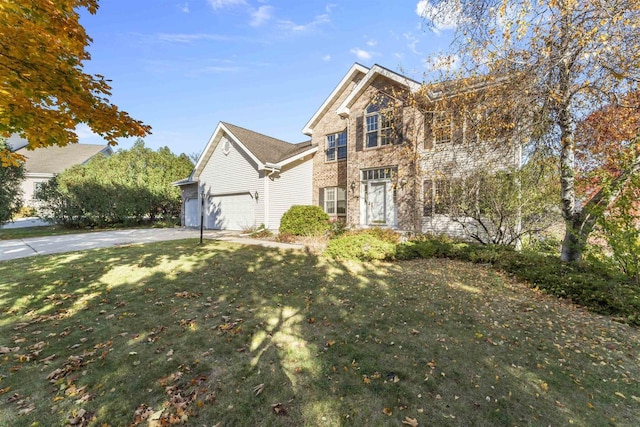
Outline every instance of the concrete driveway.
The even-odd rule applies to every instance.
[[[176,228],[168,229],[159,228],[155,229],[132,229],[84,233],[10,240],[0,240],[0,261],[30,256],[65,252],[138,243],[144,243],[191,238],[199,238],[199,230]],[[206,231],[207,238],[221,237],[221,233]]]
[[[192,238],[199,238],[200,230],[180,228],[156,228],[154,229],[133,229],[72,234],[65,235],[8,240],[0,240],[0,261],[21,258],[36,255],[41,255],[131,244],[136,244]],[[302,245],[290,244],[246,238],[239,236],[237,232],[204,230],[204,238],[221,240],[244,244],[257,245],[286,249],[301,249]]]

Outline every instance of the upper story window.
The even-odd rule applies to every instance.
[[[392,144],[394,142],[393,133],[393,112],[389,110],[390,105],[389,98],[385,97],[379,97],[371,102],[366,109],[365,122],[365,138],[366,148],[373,148]]]
[[[452,116],[450,112],[442,111],[432,112],[432,135],[435,143],[440,144],[447,143],[452,141]]]
[[[347,132],[345,129],[344,131],[336,134],[327,135],[326,144],[326,161],[335,161],[337,157],[338,160],[346,159],[347,155]]]

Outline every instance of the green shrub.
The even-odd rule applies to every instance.
[[[320,206],[304,205],[293,205],[282,217],[279,230],[280,233],[290,234],[298,236],[313,236],[322,234],[328,231],[330,228],[329,216]]]
[[[390,243],[396,244],[400,243],[401,238],[400,234],[393,230],[393,229],[377,227],[368,228],[359,230],[351,233],[358,234],[368,234],[380,240]]]
[[[346,234],[329,241],[327,248],[324,253],[328,257],[339,260],[352,260],[357,259],[366,261],[375,260],[394,259],[396,251],[396,245],[392,243],[382,240],[372,234],[366,233],[361,233],[357,234]]]

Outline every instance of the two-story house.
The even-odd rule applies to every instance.
[[[520,160],[518,144],[507,143],[499,145],[482,142],[462,111],[438,111],[438,100],[456,95],[444,85],[425,85],[375,64],[370,68],[355,63],[304,127],[302,132],[312,138],[304,144],[290,144],[291,153],[297,152],[296,147],[305,147],[296,158],[298,170],[309,175],[297,174],[295,181],[300,190],[291,187],[291,181],[284,179],[288,171],[255,161],[251,162],[251,172],[256,178],[265,180],[262,202],[256,190],[254,203],[271,212],[265,204],[278,204],[280,216],[286,206],[311,203],[322,206],[332,218],[343,220],[350,226],[359,227],[382,226],[404,231],[445,233],[458,236],[463,233],[460,223],[447,218],[439,208],[438,195],[451,179],[463,178],[466,172],[474,168],[488,168],[493,169],[518,165]],[[232,178],[208,174],[206,181],[197,173],[204,167],[202,158],[213,158],[206,149],[187,185],[202,188],[225,187]],[[236,141],[249,160],[259,150],[268,150],[269,140],[252,138],[250,131],[243,133],[244,141]],[[276,229],[280,218],[273,218],[267,223],[259,222],[263,215],[243,219],[249,225],[256,226],[262,223],[269,228]],[[410,95],[419,91],[423,101],[419,107]],[[211,171],[225,169],[221,164],[210,166]],[[287,152],[281,141],[273,142],[277,146]],[[227,215],[216,207],[218,217]],[[271,197],[276,192],[280,195],[277,201]],[[275,190],[281,186],[288,191]]]

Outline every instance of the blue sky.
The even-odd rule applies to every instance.
[[[112,103],[153,127],[153,134],[145,138],[146,145],[155,148],[167,146],[175,153],[200,153],[219,121],[225,121],[290,142],[299,142],[309,139],[300,131],[355,61],[369,67],[376,63],[421,81],[432,68],[425,61],[431,55],[436,55],[448,51],[452,30],[444,21],[435,32],[426,28],[419,12],[430,12],[425,0],[328,0],[103,0],[96,15],[83,14],[81,22],[94,41],[88,49],[93,58],[84,65],[87,72],[101,74],[112,80]],[[82,126],[78,129],[81,143],[103,143]],[[122,140],[117,148],[129,148],[133,140]]]

